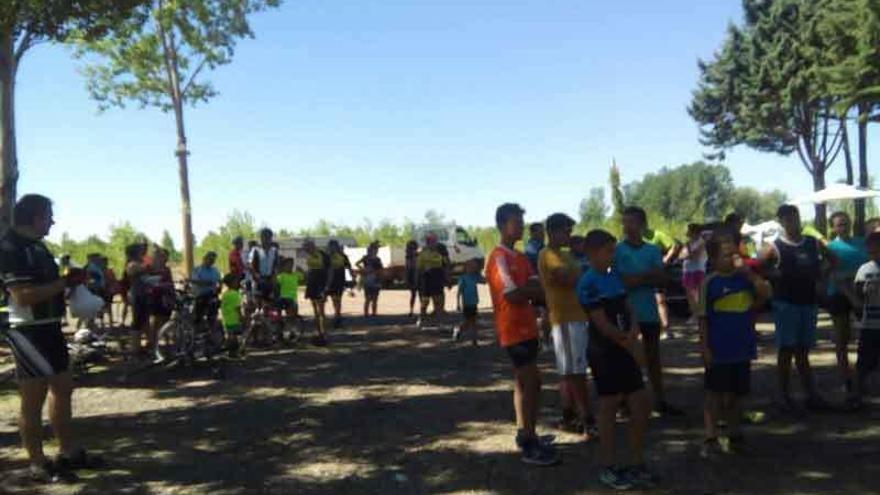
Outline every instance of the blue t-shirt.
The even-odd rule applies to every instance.
[[[476,306],[479,304],[478,283],[480,283],[481,279],[480,275],[470,274],[464,274],[459,277],[458,286],[460,294],[461,292],[463,306]]]
[[[833,276],[829,278],[828,285],[828,295],[834,295],[838,292],[835,283],[835,277],[844,276],[853,279],[861,266],[868,262],[868,258],[866,248],[865,239],[860,237],[853,237],[848,240],[837,238],[828,243],[827,247],[837,258],[838,263],[834,271]]]
[[[219,287],[221,276],[219,272],[215,266],[207,267],[200,265],[193,270],[192,279],[199,282],[208,282],[211,284],[200,284],[194,287],[194,295],[197,297],[208,296],[215,292]]]
[[[538,262],[540,251],[545,247],[543,241],[535,239],[529,239],[526,243],[524,250],[524,253],[528,259],[533,269],[537,272],[538,268]]]
[[[639,247],[625,241],[618,243],[615,250],[614,265],[616,272],[622,277],[637,275],[642,275],[655,270],[662,270],[664,266],[660,250],[655,244],[643,243]],[[628,289],[628,300],[633,307],[638,323],[655,324],[660,321],[655,295],[655,286],[641,286]]]
[[[627,306],[627,293],[621,278],[613,269],[603,273],[597,271],[591,268],[580,277],[576,290],[580,304],[588,310],[602,309],[605,313],[606,318],[623,332],[628,331],[631,325],[629,312]],[[598,349],[604,349],[609,345],[614,345],[591,323],[590,328],[590,347]]]
[[[754,317],[752,309],[755,299],[755,288],[746,275],[736,273],[728,275],[713,273],[706,278],[702,287],[698,312],[699,316],[707,320],[708,330],[708,346],[712,354],[713,363],[735,363],[749,361],[757,357],[756,337],[754,331]]]

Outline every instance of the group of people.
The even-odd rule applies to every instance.
[[[551,437],[536,434],[541,380],[537,363],[545,320],[548,325],[560,380],[564,428],[591,437],[599,436],[601,468],[599,481],[617,490],[653,486],[657,479],[644,464],[644,438],[652,408],[660,415],[680,415],[684,412],[666,402],[659,348],[665,323],[658,291],[669,284],[668,263],[681,257],[685,265],[682,277],[699,330],[699,347],[705,367],[704,440],[700,455],[709,459],[721,452],[745,452],[746,445],[741,426],[741,399],[750,392],[751,363],[757,356],[756,322],[760,312],[772,307],[778,358],[779,405],[787,412],[798,407],[791,394],[790,379],[792,360],[796,365],[806,397],[805,405],[810,411],[828,408],[814,382],[808,356],[816,341],[818,309],[824,294],[830,296],[829,308],[834,318],[839,365],[848,394],[847,405],[854,410],[861,408],[865,379],[880,363],[880,231],[873,226],[866,237],[852,237],[850,219],[844,212],[832,215],[834,239],[830,242],[805,234],[797,207],[781,205],[777,215],[783,231],[779,237],[756,252],[740,235],[742,220],[734,214],[721,223],[689,226],[687,243],[658,243],[648,228],[645,210],[629,206],[622,213],[622,240],[599,228],[580,238],[571,234],[576,221],[561,213],[549,216],[543,224],[531,224],[523,253],[514,248],[525,234],[524,209],[510,202],[496,209],[496,222],[502,240],[487,259],[486,276],[490,288],[499,343],[508,353],[514,370],[514,405],[518,430],[515,440],[525,463],[546,466],[560,461]],[[615,449],[615,422],[619,413],[628,417],[630,457],[626,465],[618,464]],[[860,331],[857,365],[852,370],[847,358],[855,315]],[[592,406],[587,371],[592,377],[599,403]],[[719,423],[726,425],[726,442],[719,441]],[[643,381],[643,368],[650,384],[650,396]]]
[[[699,347],[705,366],[705,439],[700,454],[711,458],[723,450],[743,451],[746,445],[741,426],[741,399],[750,392],[751,363],[757,356],[756,319],[770,305],[774,314],[780,404],[785,411],[795,409],[790,383],[792,362],[797,368],[810,411],[828,407],[813,381],[809,358],[816,339],[818,307],[823,299],[834,319],[838,364],[850,409],[861,409],[866,377],[880,365],[880,231],[871,226],[866,237],[853,237],[851,221],[845,213],[835,213],[831,219],[833,238],[830,242],[805,234],[797,208],[785,204],[777,212],[783,231],[778,239],[756,250],[740,236],[741,220],[733,215],[723,223],[689,226],[687,243],[681,244],[649,230],[645,211],[631,206],[622,213],[622,240],[599,228],[579,237],[572,234],[575,221],[560,212],[531,227],[524,253],[515,249],[525,232],[524,209],[510,202],[497,208],[495,221],[502,241],[490,254],[484,267],[472,259],[460,279],[457,301],[464,318],[454,337],[470,332],[475,344],[479,282],[489,284],[498,340],[512,361],[518,445],[525,463],[548,466],[560,461],[551,437],[536,434],[541,380],[537,364],[542,339],[551,342],[559,375],[564,428],[600,440],[601,482],[615,489],[655,485],[656,479],[644,462],[644,439],[652,409],[663,416],[684,414],[665,400],[660,354],[661,336],[667,325],[658,289],[670,283],[665,264],[680,258],[685,262],[683,279],[699,329]],[[168,252],[156,246],[149,255],[144,241],[127,247],[125,272],[118,281],[101,256],[90,256],[84,269],[61,259],[61,269],[42,241],[54,223],[51,200],[40,195],[26,195],[14,207],[14,226],[0,238],[0,273],[4,289],[4,333],[15,358],[21,404],[20,431],[35,481],[73,481],[76,470],[100,467],[104,460],[80,447],[70,430],[72,380],[62,323],[65,291],[83,285],[104,296],[122,292],[133,315],[133,352],[148,352],[157,345],[156,333],[180,302],[168,264]],[[320,250],[312,240],[304,242],[305,270],[296,270],[293,259],[282,257],[270,229],[262,229],[259,242],[234,241],[225,276],[216,268],[217,254],[208,252],[188,279],[197,324],[222,324],[230,341],[235,342],[251,317],[271,304],[298,318],[297,300],[301,281],[315,313],[316,345],[326,345],[325,304],[332,300],[336,326],[341,325],[341,296],[359,274],[366,294],[364,314],[374,316],[384,274],[376,242],[353,266],[337,241]],[[410,312],[420,297],[420,326],[432,304],[435,315],[445,312],[445,289],[451,285],[449,255],[430,234],[421,250],[414,241],[407,246],[407,280],[411,291]],[[50,421],[61,451],[53,460],[43,452],[41,410],[48,395]],[[625,466],[617,460],[614,429],[618,414],[628,417],[630,458]],[[849,364],[849,345],[856,327],[860,333],[856,366]],[[588,369],[599,401],[592,405]],[[725,424],[727,442],[719,442],[721,420]]]

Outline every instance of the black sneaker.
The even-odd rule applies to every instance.
[[[651,488],[655,487],[658,481],[658,478],[648,470],[644,464],[631,466],[625,469],[626,476],[630,479],[634,486],[644,488]]]
[[[543,445],[548,446],[552,446],[556,439],[556,435],[542,435],[537,437],[538,442]],[[526,444],[527,444],[528,440],[522,431],[518,431],[515,439],[515,443],[518,449],[523,449]]]
[[[744,435],[740,434],[735,435],[728,436],[728,449],[730,453],[741,455],[745,455],[754,453],[753,449],[750,446],[746,441]]]
[[[71,456],[59,455],[56,458],[54,464],[57,469],[63,471],[90,470],[99,469],[106,467],[106,463],[102,456],[87,453],[85,449],[79,449],[76,453]]]
[[[523,463],[535,466],[547,467],[555,465],[559,463],[559,457],[555,450],[551,446],[543,444],[535,438],[531,441],[526,443],[521,450],[522,454],[521,459]]]
[[[655,410],[660,416],[677,417],[681,417],[686,415],[684,411],[673,406],[664,401],[657,403]]]
[[[584,426],[584,434],[589,437],[589,439],[599,439],[599,430],[595,419],[593,416],[589,416],[586,420]]]
[[[27,477],[30,482],[38,484],[51,484],[62,483],[66,484],[75,483],[79,480],[78,476],[70,470],[60,469],[51,462],[47,461],[41,465],[29,465]]]
[[[723,447],[722,446],[717,438],[711,438],[705,440],[702,445],[700,449],[700,457],[704,459],[711,459],[715,458],[724,453]]]
[[[599,476],[599,481],[604,485],[614,490],[623,491],[632,489],[635,485],[632,479],[627,474],[627,473],[613,466],[609,466],[601,469]]]

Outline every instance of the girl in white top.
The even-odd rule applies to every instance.
[[[703,227],[698,224],[689,224],[687,235],[688,240],[682,252],[683,266],[682,284],[685,289],[688,301],[692,314],[696,314],[701,287],[706,274],[706,269],[708,258],[706,247],[706,236],[702,234]]]

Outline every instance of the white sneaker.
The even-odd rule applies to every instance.
[[[455,342],[459,341],[460,337],[461,330],[459,326],[455,326],[453,329],[452,340]]]
[[[416,326],[418,330],[422,330],[423,326],[423,323],[421,318],[418,318],[416,322]]]

